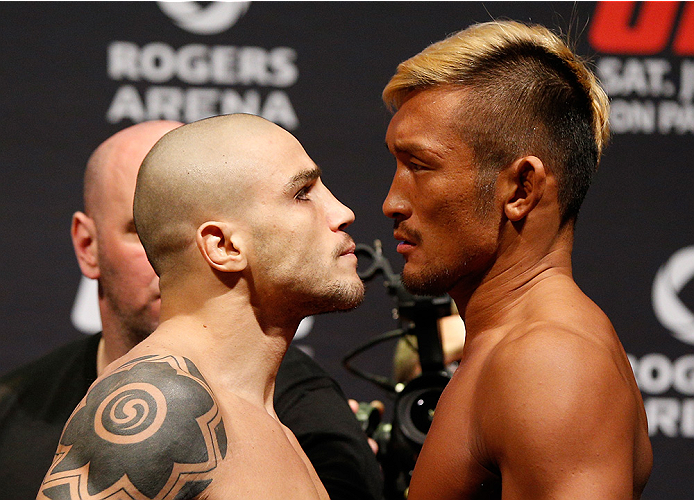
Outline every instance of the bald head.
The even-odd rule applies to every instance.
[[[104,193],[126,179],[135,179],[140,165],[145,156],[156,142],[166,133],[182,125],[180,122],[162,120],[139,123],[120,131],[103,142],[92,154],[87,163],[84,178],[84,205],[85,213],[93,218],[98,218],[105,208],[102,202]]]
[[[169,133],[160,140],[146,157],[139,172],[134,203],[134,213],[137,230],[151,263],[159,275],[174,263],[184,250],[194,245],[196,229],[205,221],[219,219],[239,218],[254,201],[260,185],[257,181],[273,174],[273,167],[290,151],[305,153],[296,139],[288,132],[271,122],[253,115],[237,114],[209,118],[183,126]]]

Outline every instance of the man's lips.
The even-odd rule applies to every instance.
[[[410,252],[415,246],[414,244],[406,241],[399,242],[396,248],[397,252],[403,254]]]
[[[405,253],[411,250],[416,244],[411,236],[401,231],[396,230],[394,233],[394,238],[399,241],[397,248],[398,253]]]
[[[352,241],[341,251],[340,256],[346,256],[344,255],[354,254],[356,248],[356,244]]]
[[[350,238],[352,237],[347,236],[344,241],[342,246],[337,249],[334,255],[338,257],[348,256],[352,255],[356,258],[355,252],[356,246],[355,242]]]

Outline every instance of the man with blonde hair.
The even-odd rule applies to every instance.
[[[153,290],[158,301],[154,332],[105,368],[65,425],[55,458],[39,492],[39,498],[64,499],[108,498],[159,499],[271,498],[328,499],[328,494],[293,433],[281,423],[272,404],[278,369],[300,320],[309,314],[354,308],[363,298],[364,287],[357,275],[353,241],[343,230],[353,222],[353,212],[339,202],[321,182],[320,171],[291,134],[262,118],[246,115],[215,117],[173,129],[159,141],[145,159],[139,173],[134,203],[133,250],[138,234],[159,277]],[[132,190],[122,189],[132,201]]]
[[[400,65],[382,94],[385,102],[395,111],[385,139],[396,160],[396,172],[382,210],[395,221],[394,237],[399,241],[398,250],[404,257],[403,282],[412,292],[432,295],[449,292],[466,324],[466,341],[458,369],[442,395],[411,480],[408,499],[522,498],[527,499],[571,498],[638,499],[651,472],[652,456],[643,403],[625,352],[608,318],[578,287],[572,278],[571,255],[576,217],[608,137],[608,99],[589,69],[556,35],[546,28],[509,21],[474,25],[432,45]]]

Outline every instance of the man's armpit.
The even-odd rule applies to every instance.
[[[195,498],[211,483],[211,473],[225,456],[227,443],[221,415],[211,391],[200,373],[189,359],[171,356],[151,356],[130,362],[94,385],[72,414],[63,432],[55,458],[42,486],[42,494],[49,499],[87,499],[116,498],[185,500]]]

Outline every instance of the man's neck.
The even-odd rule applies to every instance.
[[[457,289],[450,292],[465,322],[468,342],[482,332],[513,324],[518,321],[527,321],[523,306],[530,301],[534,291],[550,287],[555,283],[572,281],[571,258],[571,240],[559,239],[548,251],[536,252],[530,249],[520,247],[511,252],[501,253],[489,271],[479,283],[466,289],[463,284]]]
[[[151,336],[139,345],[144,349],[162,349],[191,359],[206,378],[217,396],[227,392],[271,408],[276,373],[299,323],[261,325],[258,316],[246,297],[227,296],[209,299],[195,310],[179,313],[177,305],[168,303],[166,297],[162,296],[161,321],[160,325]]]
[[[97,368],[97,376],[101,376],[108,365],[129,352],[136,344],[135,335],[126,329],[125,325],[116,322],[108,313],[104,314],[103,307],[101,316],[102,320],[102,337],[99,343],[96,362]]]
[[[106,344],[103,334],[99,342],[97,350],[96,363],[96,371],[97,377],[101,376],[105,369],[113,360],[109,361],[106,355]]]

